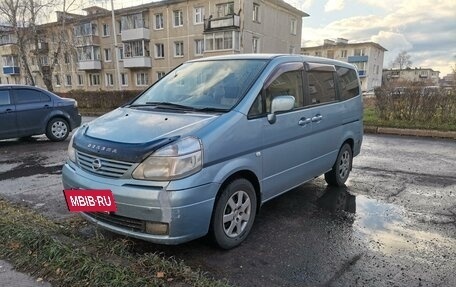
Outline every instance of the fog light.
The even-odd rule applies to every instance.
[[[157,235],[167,235],[168,233],[168,223],[152,222],[147,222],[146,225],[146,233]]]

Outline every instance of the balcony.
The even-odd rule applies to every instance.
[[[90,60],[86,61],[79,61],[78,64],[78,69],[81,70],[101,70],[101,61],[99,60]]]
[[[428,75],[426,74],[421,74],[420,73],[419,78],[428,78]]]
[[[129,69],[138,68],[150,68],[152,67],[151,62],[151,58],[149,57],[133,57],[131,58],[124,58],[123,60],[123,64],[124,68],[131,68]]]
[[[17,66],[4,66],[3,69],[3,74],[8,75],[16,75],[20,74],[20,68]]]
[[[147,39],[145,40],[150,40],[150,30],[147,28],[134,28],[136,29],[131,29],[123,30],[121,33],[121,41],[129,41]]]
[[[348,59],[348,63],[365,62],[369,61],[368,60],[368,56],[349,56]]]
[[[365,77],[366,77],[366,71],[364,70],[358,70],[358,74],[360,78]]]
[[[100,44],[100,37],[95,35],[88,35],[84,36],[77,36],[74,38],[74,42],[75,46],[80,46],[78,47],[84,46],[88,46],[95,45],[99,46]]]
[[[217,18],[213,18],[205,19],[204,32],[209,32],[213,30],[221,29],[226,28],[239,28],[240,26],[240,16],[238,15],[228,15],[228,16]]]

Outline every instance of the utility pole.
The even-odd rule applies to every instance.
[[[111,6],[112,26],[112,31],[114,39],[114,47],[113,60],[115,63],[115,67],[117,78],[117,86],[119,91],[121,91],[121,77],[119,63],[119,51],[117,39],[116,26],[113,0],[111,0]]]

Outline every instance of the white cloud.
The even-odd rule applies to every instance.
[[[312,5],[314,1],[312,0],[286,0],[289,4],[302,11],[307,12],[310,8]]]
[[[343,9],[345,4],[344,0],[328,0],[324,8],[325,8],[325,12],[329,12],[334,11],[341,10]]]
[[[448,73],[450,64],[455,62],[456,46],[456,1],[452,0],[432,0],[410,1],[385,0],[381,1],[375,0],[359,0],[355,5],[370,6],[372,15],[361,15],[343,18],[317,28],[307,27],[304,20],[302,37],[304,46],[312,46],[321,45],[326,38],[334,39],[340,37],[348,39],[352,42],[372,41],[378,43],[386,48],[384,67],[386,67],[399,51],[406,50],[412,56],[413,66],[429,67],[440,70],[444,74]]]

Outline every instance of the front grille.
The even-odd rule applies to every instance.
[[[83,169],[89,172],[97,174],[103,176],[113,178],[119,178],[123,176],[134,164],[134,163],[125,162],[119,161],[103,158],[98,157],[77,151],[77,161],[79,166]],[[99,169],[93,169],[93,162],[98,159],[102,165]]]
[[[113,214],[102,213],[98,212],[92,212],[90,213],[85,213],[86,215],[104,223],[124,228],[128,229],[132,231],[143,232],[145,232],[145,221],[140,220],[121,216]]]

